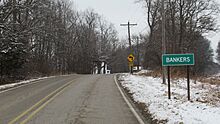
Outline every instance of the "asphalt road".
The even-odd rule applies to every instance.
[[[113,75],[71,75],[69,76],[61,76],[42,80],[35,83],[12,90],[6,92],[0,93],[0,124],[5,124],[9,123],[11,124],[18,123],[25,124],[23,123],[34,124],[138,124],[138,122],[134,115],[131,112],[127,105],[124,101],[114,82]]]

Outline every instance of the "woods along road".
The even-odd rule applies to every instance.
[[[19,123],[23,124],[27,123],[28,124],[137,124],[139,123],[136,118],[127,105],[119,91],[114,81],[114,75],[69,75],[67,76],[61,76],[49,78],[33,82],[30,84],[0,93],[0,124],[15,124]]]

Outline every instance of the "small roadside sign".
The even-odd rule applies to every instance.
[[[193,53],[191,54],[163,54],[162,57],[162,66],[182,66],[189,65],[193,65],[195,64],[194,59],[194,55]]]
[[[167,66],[167,71],[168,87],[168,99],[171,99],[170,81],[170,66],[186,66],[187,72],[187,88],[188,100],[190,100],[190,82],[189,65],[195,65],[194,54],[192,53],[190,54],[163,54],[162,57],[162,66]]]
[[[134,56],[131,54],[130,54],[127,59],[128,59],[129,62],[133,62],[134,60]]]

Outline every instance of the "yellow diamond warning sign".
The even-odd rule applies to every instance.
[[[134,56],[131,54],[130,54],[127,59],[128,59],[129,62],[133,62],[134,60]]]

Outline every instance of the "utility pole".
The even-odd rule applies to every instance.
[[[139,58],[139,37],[137,35],[137,71],[141,70],[139,68],[140,63]]]
[[[162,13],[161,11],[162,17],[162,54],[166,54],[166,49],[165,34],[165,14],[164,10],[165,12],[164,7],[164,1],[166,0],[161,0],[162,4],[161,3],[162,7],[161,5],[162,10],[161,8]],[[163,78],[163,84],[166,84],[166,67],[162,67],[162,68],[163,73],[162,71]]]
[[[130,35],[131,37],[130,32],[130,26],[137,26],[137,24],[131,24],[128,20],[128,23],[126,24],[120,24],[120,26],[127,26],[128,28],[128,35],[129,47],[132,54],[131,42],[131,38]]]
[[[133,53],[131,43],[130,30],[130,26],[137,26],[137,24],[130,24],[129,20],[127,24],[120,24],[120,26],[127,26],[128,28],[128,36],[129,46],[131,54]],[[133,74],[133,62],[130,67],[130,73]]]

